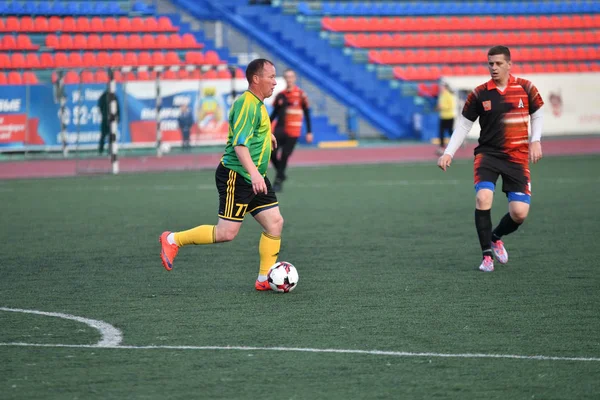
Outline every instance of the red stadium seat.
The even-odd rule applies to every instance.
[[[63,81],[64,84],[77,84],[80,82],[80,78],[78,74],[74,71],[67,71],[64,76]]]
[[[118,20],[118,27],[120,32],[130,32],[131,30],[131,25],[130,18],[128,17],[120,17]]]
[[[130,20],[130,27],[132,31],[137,32],[141,32],[146,31],[146,27],[147,27],[144,23],[143,19],[140,17],[135,17]]]
[[[40,56],[40,67],[43,68],[53,68],[55,65],[54,59],[52,54],[50,53],[41,53]]]
[[[177,73],[175,71],[167,70],[162,75],[162,79],[169,80],[174,80],[178,79]]]
[[[236,74],[236,78],[238,78],[242,79],[246,78],[245,73],[242,69],[238,68],[237,67],[235,74]]]
[[[81,76],[81,82],[84,83],[95,83],[95,79],[96,80],[93,72],[88,70],[84,70],[86,71],[82,71]]]
[[[217,72],[214,70],[212,69],[202,74],[202,79],[217,79]]]
[[[169,38],[164,34],[159,34],[154,37],[154,48],[163,49],[175,47],[169,40]]]
[[[175,29],[172,24],[170,19],[165,16],[163,16],[158,19],[158,27],[159,31],[167,32],[174,31]]]
[[[73,17],[65,17],[62,22],[62,31],[64,32],[68,32],[68,33],[77,31],[75,20]]]
[[[7,83],[7,78],[5,73],[4,72],[0,72],[0,85],[6,85]]]
[[[138,80],[138,77],[135,73],[130,71],[131,72],[124,73],[122,76],[118,77],[115,76],[115,80],[119,81],[117,82],[122,82],[124,81],[129,82]],[[118,72],[120,71],[116,71],[114,72]]]
[[[103,48],[103,44],[101,40],[100,35],[96,34],[92,34],[87,37],[87,44],[86,48],[89,49],[94,49],[98,50]]]
[[[152,49],[157,48],[156,44],[155,43],[155,39],[153,35],[149,34],[144,34],[141,39],[142,48],[145,49]]]
[[[124,56],[124,65],[129,66],[137,66],[138,64],[138,58],[136,53],[134,52],[126,52]]]
[[[165,61],[167,65],[180,65],[181,63],[181,61],[178,54],[176,52],[172,51],[168,52],[167,52],[165,56]]]
[[[37,32],[48,32],[49,30],[48,21],[46,17],[41,16],[37,16],[34,20],[34,31]]]
[[[178,34],[175,33],[168,36],[169,46],[171,48],[184,48],[185,46],[183,43],[182,37]]]
[[[123,54],[119,52],[116,52],[111,54],[110,62],[111,66],[117,67],[125,65],[124,64],[124,56]]]
[[[93,17],[90,22],[90,31],[93,32],[102,32],[104,31],[104,27],[102,19],[98,17]]]
[[[196,52],[187,52],[185,55],[185,63],[188,64],[196,65],[203,64],[204,62],[204,58],[203,53],[195,51]]]
[[[111,65],[111,58],[108,52],[98,52],[96,56],[96,65],[98,66],[107,67]]]
[[[78,50],[87,49],[88,47],[88,41],[84,35],[82,34],[75,34],[73,38],[73,48]]]
[[[68,63],[70,67],[77,68],[83,67],[84,65],[82,57],[79,52],[73,52],[68,55]]]
[[[84,52],[82,58],[84,66],[85,67],[91,67],[96,66],[96,57],[95,53],[91,52]]]
[[[90,20],[86,17],[79,17],[76,19],[75,26],[75,30],[78,32],[92,32],[92,29],[90,25]]]
[[[127,39],[128,41],[127,48],[132,49],[143,49],[144,47],[143,45],[141,36],[137,34],[131,34]]]
[[[40,68],[41,66],[40,60],[38,57],[37,53],[27,53],[25,57],[25,60],[26,68]]]
[[[187,33],[182,36],[181,40],[183,47],[188,48],[193,48],[200,47],[196,39],[193,34]]]
[[[207,64],[212,65],[216,65],[221,64],[221,61],[218,54],[215,50],[210,50],[204,53],[204,63]]]
[[[0,69],[4,69],[9,68],[11,67],[10,56],[6,53],[0,53]]]
[[[13,53],[11,56],[11,64],[12,68],[16,68],[20,69],[26,67],[25,57],[24,57],[23,53]]]
[[[220,79],[231,79],[231,72],[227,69],[223,69],[218,71],[217,72],[217,78]]]
[[[18,18],[13,16],[10,16],[6,18],[5,24],[5,28],[7,32],[16,32],[20,31],[20,23]]]
[[[103,24],[105,33],[106,32],[115,32],[119,31],[119,29],[116,18],[110,17],[109,17],[104,19]]]
[[[103,34],[101,37],[102,48],[105,49],[114,49],[116,48],[113,35],[111,34]]]
[[[65,50],[71,50],[73,47],[72,37],[68,34],[63,34],[58,37],[59,42],[59,48]]]
[[[165,55],[161,52],[156,52],[152,53],[152,65],[162,65],[162,66],[166,65]]]
[[[114,42],[115,48],[120,49],[120,50],[132,48],[131,46],[130,48],[130,43],[129,39],[126,35],[122,34],[117,34],[114,40]]]
[[[8,73],[7,82],[10,85],[21,85],[22,83],[22,78],[20,73],[18,72],[13,71]]]
[[[2,37],[2,43],[1,45],[3,50],[15,50],[17,46],[16,47],[16,42],[15,38],[11,35],[6,35]]]
[[[147,17],[144,22],[144,26],[146,31],[151,32],[156,32],[160,31],[157,20],[153,17]]]
[[[51,32],[57,32],[57,33],[62,31],[62,19],[56,16],[53,16],[48,19],[48,31]]]
[[[19,31],[24,32],[30,32],[34,31],[34,25],[32,17],[28,16],[25,16],[20,18],[20,27]]]
[[[138,53],[138,65],[143,66],[148,66],[152,65],[152,58],[149,52],[142,52]]]
[[[57,36],[53,34],[48,34],[45,39],[45,43],[46,47],[55,48],[55,49],[60,48],[59,40]]]

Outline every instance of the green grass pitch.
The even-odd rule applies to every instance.
[[[533,200],[528,222],[505,241],[511,260],[493,273],[478,273],[480,253],[473,222],[472,163],[456,162],[446,174],[429,164],[293,168],[279,200],[285,223],[280,259],[292,262],[301,274],[298,288],[290,294],[260,293],[252,289],[258,266],[259,226],[249,216],[235,242],[183,248],[171,273],[160,265],[158,237],[163,230],[179,230],[216,221],[217,198],[213,171],[86,177],[44,180],[0,181],[0,244],[0,307],[58,312],[104,321],[120,329],[126,346],[237,346],[429,352],[431,356],[410,356],[253,350],[118,349],[0,346],[0,399],[14,399],[435,399],[596,399],[600,397],[600,225],[600,156],[546,158],[532,168]],[[51,317],[0,311],[0,343],[25,343],[91,345],[100,339],[98,331],[82,323]],[[596,358],[590,361],[447,357],[440,354],[477,354]],[[494,224],[507,210],[507,199],[498,191],[493,210]]]

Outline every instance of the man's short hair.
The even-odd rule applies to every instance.
[[[488,52],[488,56],[500,55],[504,55],[506,61],[511,61],[511,56],[509,48],[505,46],[499,45],[491,47]]]
[[[247,67],[246,70],[246,77],[248,82],[251,83],[252,81],[252,77],[255,75],[260,75],[262,72],[266,64],[275,65],[269,60],[265,59],[261,58],[262,59],[256,59],[250,62]]]

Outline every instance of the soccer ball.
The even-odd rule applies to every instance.
[[[299,280],[299,276],[296,268],[291,263],[283,261],[280,261],[273,265],[268,272],[267,277],[268,282],[272,290],[276,292],[287,293],[295,289]]]

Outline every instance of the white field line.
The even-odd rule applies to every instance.
[[[567,357],[536,355],[487,354],[477,353],[445,353],[423,352],[424,353],[373,350],[333,349],[302,348],[282,347],[227,346],[143,346],[121,345],[110,346],[88,345],[44,344],[22,343],[15,342],[13,343],[0,343],[0,346],[61,348],[75,348],[98,349],[96,348],[127,350],[175,350],[216,351],[221,350],[254,351],[272,351],[318,353],[343,354],[370,355],[400,357],[445,358],[490,359],[506,359],[529,360],[553,361],[596,362],[600,362],[600,357]]]
[[[68,314],[41,311],[35,310],[17,309],[0,307],[0,311],[14,312],[19,313],[33,314],[47,316],[56,317],[64,319],[71,320],[83,323],[99,331],[101,335],[101,340],[93,346],[95,347],[112,347],[120,345],[122,341],[122,334],[120,330],[105,322],[97,320],[85,318]]]
[[[106,322],[80,317],[68,314],[30,310],[0,307],[0,311],[32,314],[56,317],[80,322],[96,329],[101,333],[102,338],[98,343],[91,345],[47,344],[24,343],[20,342],[0,343],[0,346],[25,347],[66,348],[73,348],[96,349],[100,348],[126,350],[194,350],[199,351],[203,350],[214,351],[223,350],[246,351],[270,351],[345,354],[370,355],[400,357],[447,358],[519,359],[524,360],[567,361],[575,361],[600,362],[600,358],[594,357],[566,357],[535,355],[482,354],[478,353],[457,353],[459,354],[425,352],[421,353],[392,351],[368,350],[300,348],[280,347],[227,346],[170,346],[166,345],[160,346],[143,346],[121,345],[122,339],[122,332]]]

